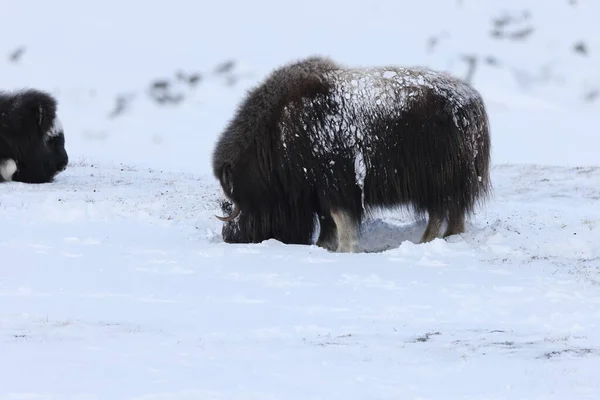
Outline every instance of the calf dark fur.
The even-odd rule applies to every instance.
[[[229,216],[219,218],[225,222],[222,233],[224,241],[231,243],[255,243],[271,238],[290,244],[311,244],[318,220],[321,230],[316,244],[332,251],[357,252],[360,223],[370,210],[406,206],[418,216],[428,214],[429,220],[420,242],[428,242],[437,237],[445,219],[448,223],[443,237],[465,232],[465,219],[490,192],[490,141],[488,117],[481,94],[464,82],[447,74],[423,68],[382,67],[376,68],[346,68],[325,57],[310,57],[278,68],[262,83],[249,92],[217,142],[213,154],[213,171],[233,209],[225,202],[221,207]]]
[[[57,174],[65,170],[68,164],[68,155],[66,150],[63,128],[60,120],[57,116],[57,102],[50,94],[32,89],[9,93],[0,93],[0,181],[15,181],[27,183],[47,183],[52,181]]]

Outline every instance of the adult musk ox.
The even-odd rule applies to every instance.
[[[32,89],[9,93],[0,93],[0,181],[17,181],[27,183],[46,183],[52,181],[56,175],[66,169],[68,162],[68,155],[65,148],[65,141],[63,129],[61,122],[57,115],[57,102],[50,94]]]
[[[354,69],[344,67],[327,58],[311,57],[278,68],[262,83],[249,92],[217,142],[213,155],[213,171],[228,199],[221,207],[230,216],[219,218],[225,222],[222,233],[225,243],[253,243],[273,238],[285,243],[310,244],[319,220],[321,230],[316,244],[333,251],[357,252],[360,222],[369,210],[403,206],[408,207],[418,215],[428,213],[429,220],[420,242],[429,242],[437,236],[445,219],[448,223],[443,237],[464,232],[465,218],[491,191],[489,174],[490,142],[487,113],[481,95],[467,84],[446,74],[422,68],[387,67]]]

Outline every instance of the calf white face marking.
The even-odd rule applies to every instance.
[[[62,123],[58,117],[56,117],[53,124],[49,129],[47,133],[46,133],[48,137],[56,137],[63,133],[63,127]]]
[[[0,175],[3,179],[5,181],[12,181],[12,178],[14,174],[15,174],[17,170],[17,166],[16,162],[12,159],[5,159],[0,161]]]

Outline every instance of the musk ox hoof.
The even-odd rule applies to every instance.
[[[319,239],[316,243],[316,247],[317,246],[329,251],[334,252],[337,250],[338,244],[336,238],[331,238],[333,239],[327,239],[323,240]]]
[[[339,244],[336,250],[336,252],[341,253],[360,253],[359,248],[357,243],[349,243],[345,244]]]
[[[12,159],[7,159],[0,161],[0,178],[5,181],[12,181],[13,176],[17,171],[17,166],[16,162]]]

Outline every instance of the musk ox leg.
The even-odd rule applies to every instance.
[[[435,239],[439,232],[444,218],[443,217],[440,212],[429,210],[429,219],[428,224],[422,236],[420,243],[426,243],[431,241]]]
[[[8,158],[9,159],[4,159],[0,161],[0,178],[4,181],[8,181],[6,182],[12,181],[13,176],[17,171],[17,166],[16,162],[12,159]]]
[[[453,235],[459,234],[465,232],[465,215],[464,211],[460,210],[451,210],[449,214],[448,223],[447,228],[443,235],[444,238]]]
[[[348,252],[353,253],[358,252],[358,234],[359,222],[348,213],[348,212],[340,210],[332,210],[331,215],[334,222],[337,228],[338,245],[336,251],[339,252]]]
[[[330,215],[319,215],[320,229],[320,233],[316,245],[330,251],[336,251],[338,244],[336,229],[336,225],[333,219]]]

